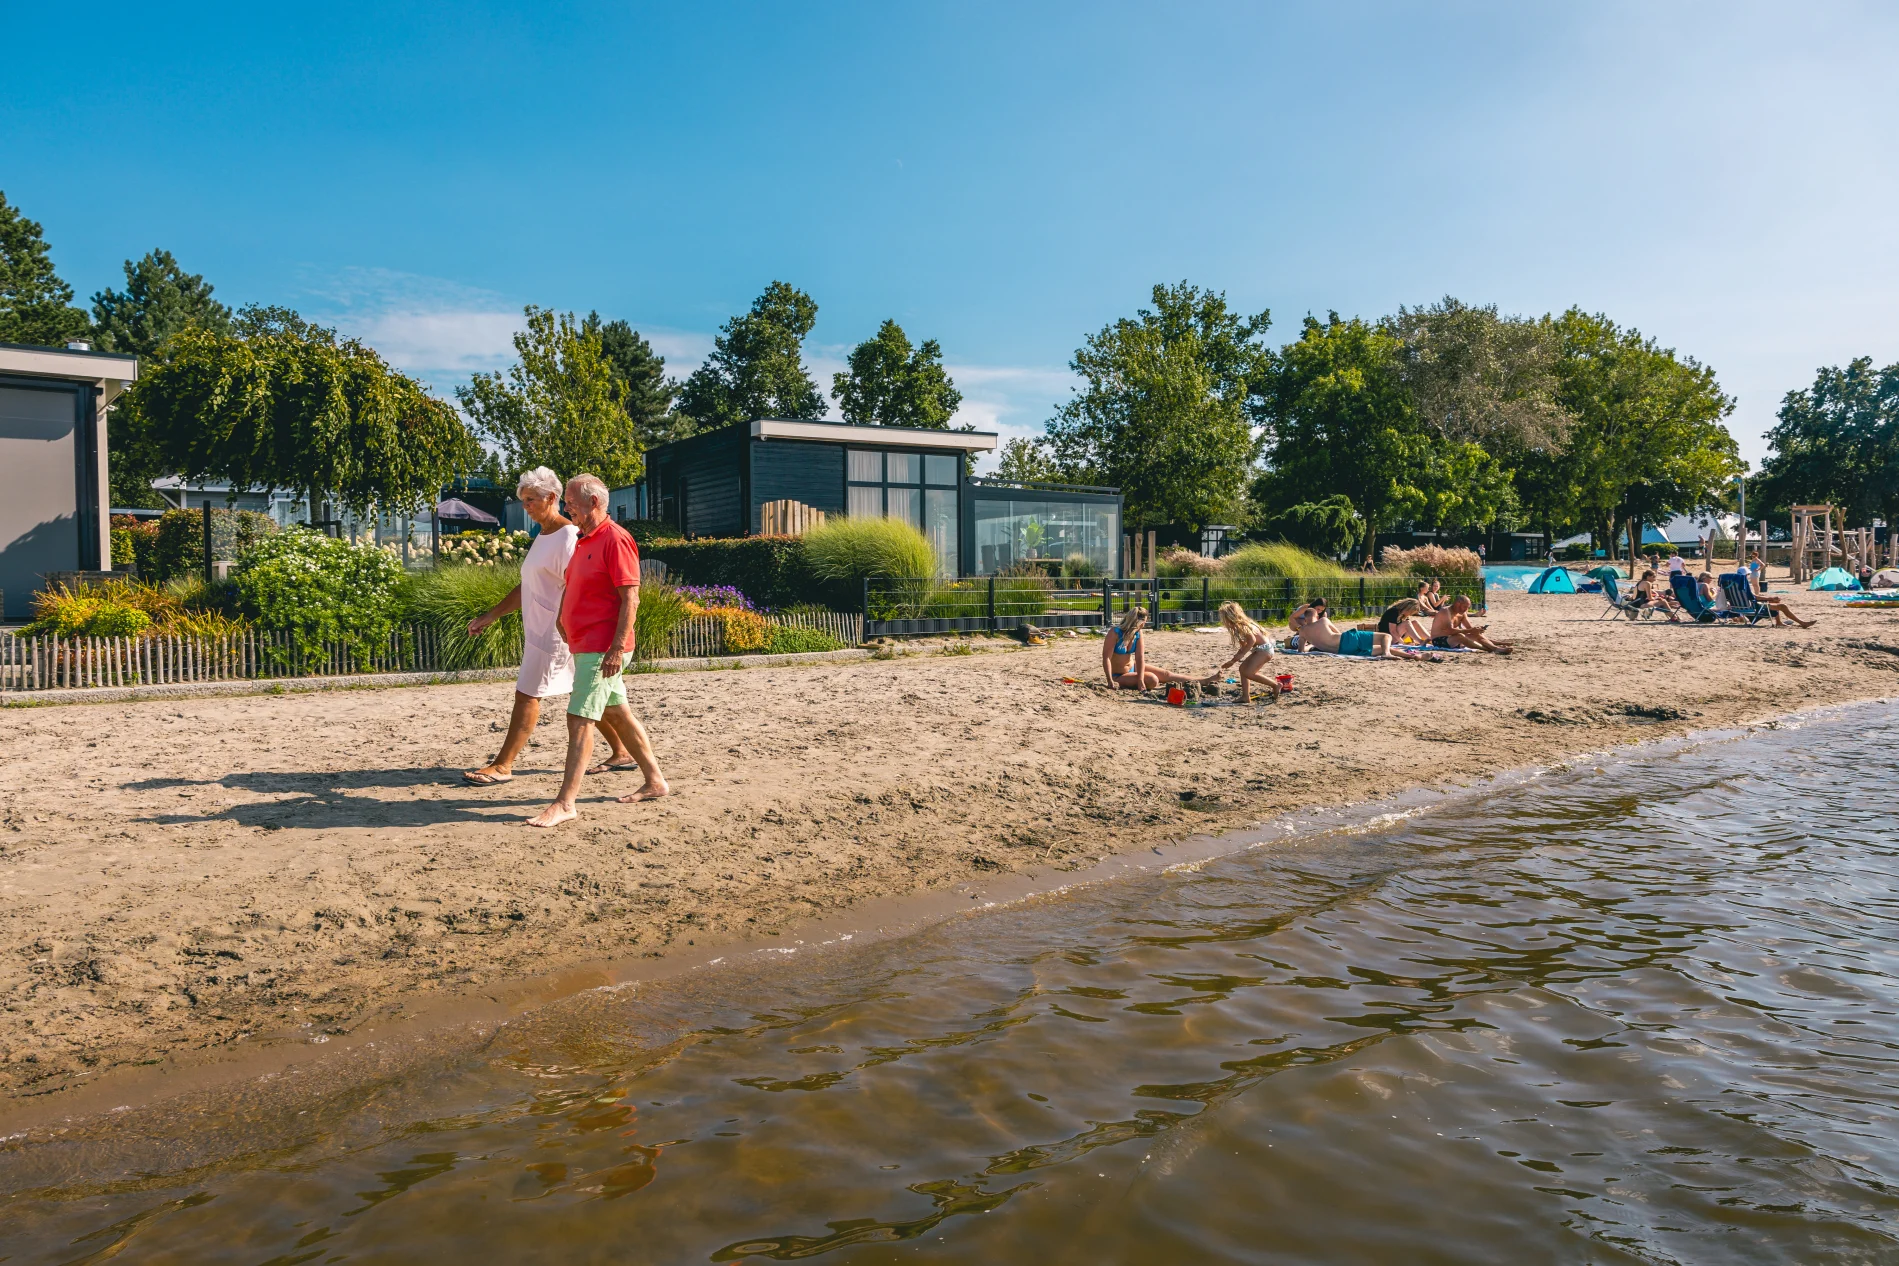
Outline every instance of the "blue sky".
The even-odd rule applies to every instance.
[[[1448,294],[1528,314],[1584,305],[1712,364],[1740,404],[1731,425],[1754,464],[1781,394],[1854,355],[1899,359],[1899,5],[1863,4],[824,5],[36,6],[6,19],[14,50],[0,102],[0,190],[44,225],[60,270],[85,296],[120,279],[120,261],[164,246],[231,302],[284,302],[362,335],[439,389],[509,360],[508,336],[525,302],[624,317],[649,334],[683,376],[720,325],[776,277],[809,290],[822,309],[808,350],[821,378],[886,316],[942,343],[975,423],[1033,433],[1068,390],[1067,360],[1085,334],[1141,305],[1154,282],[1184,279],[1221,289],[1244,310],[1271,309],[1282,342],[1307,312],[1377,315]]]

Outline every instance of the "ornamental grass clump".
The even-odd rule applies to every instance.
[[[75,585],[57,584],[35,595],[33,602],[34,621],[21,631],[24,636],[93,637],[134,637],[157,635],[217,638],[246,630],[248,624],[216,609],[219,591],[194,577],[187,582],[176,580],[164,586],[117,578]]]
[[[519,564],[497,564],[488,566],[447,566],[410,574],[400,583],[399,617],[432,630],[439,648],[441,668],[450,670],[503,667],[519,664],[523,650],[524,629],[519,611],[507,613],[477,637],[468,636],[468,623],[506,598],[520,582]]]
[[[1459,576],[1475,578],[1482,576],[1482,558],[1470,549],[1425,545],[1410,549],[1387,545],[1380,553],[1380,563],[1385,571],[1421,577],[1442,577]]]
[[[1222,573],[1229,578],[1286,578],[1303,581],[1340,581],[1352,575],[1341,565],[1284,542],[1268,543],[1250,543],[1227,555],[1223,561]]]
[[[863,594],[865,580],[871,581],[870,598],[877,618],[916,618],[928,604],[939,568],[935,551],[921,531],[907,522],[889,518],[835,518],[805,533],[802,542],[813,576],[851,596]]]

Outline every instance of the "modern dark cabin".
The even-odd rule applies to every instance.
[[[690,536],[736,536],[762,533],[769,517],[804,507],[831,515],[897,517],[915,524],[931,539],[946,574],[991,575],[1021,563],[1082,553],[1101,574],[1120,574],[1122,504],[1119,490],[966,477],[964,457],[996,449],[996,433],[865,426],[806,420],[763,419],[672,442],[647,451],[644,483],[614,493],[614,502],[638,517],[663,520]]]

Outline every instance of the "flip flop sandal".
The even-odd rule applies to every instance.
[[[588,777],[608,773],[624,772],[640,769],[637,762],[616,763],[604,763],[590,767],[585,771]]]
[[[492,786],[511,781],[512,774],[500,775],[478,771],[466,772],[462,775],[464,783],[474,786]]]

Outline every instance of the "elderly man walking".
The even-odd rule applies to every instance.
[[[662,797],[670,793],[644,729],[628,705],[621,671],[634,644],[639,578],[639,552],[631,536],[608,517],[608,490],[599,477],[581,474],[568,481],[565,490],[566,508],[579,533],[568,567],[558,626],[573,654],[574,680],[568,710],[568,748],[563,781],[557,799],[526,825],[548,828],[577,817],[576,800],[591,752],[593,723],[613,731],[632,753],[646,779],[641,789],[620,799],[623,803]]]

